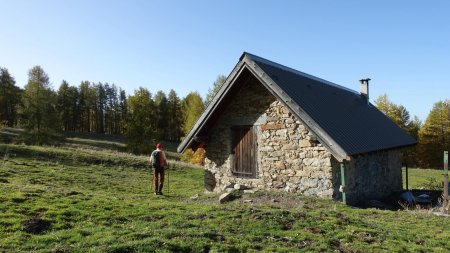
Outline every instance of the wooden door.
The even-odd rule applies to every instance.
[[[234,157],[232,167],[232,171],[235,176],[243,177],[256,178],[257,165],[256,160],[256,139],[253,126],[240,126],[232,128],[233,140],[233,151]]]

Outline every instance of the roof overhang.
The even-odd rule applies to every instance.
[[[330,150],[330,151],[337,160],[341,161],[347,158],[348,154],[299,106],[278,86],[274,80],[261,69],[255,61],[253,61],[248,53],[244,53],[240,58],[240,60],[229,75],[224,83],[190,131],[180,144],[177,149],[178,152],[182,153],[188,148],[197,146],[202,143],[203,136],[198,134],[203,131],[206,124],[211,118],[214,112],[219,106],[231,89],[233,85],[238,78],[246,69],[250,71],[267,89],[272,94],[289,109],[291,113],[297,117],[301,122],[313,132],[324,146]]]
[[[327,81],[287,67],[278,64],[248,53],[244,52],[228,77],[193,127],[177,148],[177,152],[183,152],[188,148],[195,148],[203,144],[207,139],[208,130],[212,127],[225,109],[233,94],[238,91],[240,83],[253,76],[279,101],[286,106],[293,115],[314,134],[323,146],[327,148],[338,161],[349,160],[353,155],[390,149],[396,149],[408,146],[415,145],[416,141],[412,139],[407,141],[399,142],[395,145],[382,145],[352,150],[347,143],[344,144],[341,137],[341,145],[313,118],[291,96],[277,84],[268,73],[263,70],[264,65],[271,65],[283,71],[287,71],[296,75],[327,85],[327,87],[334,87],[345,92],[355,98],[359,98],[359,93],[342,86]],[[382,122],[391,121],[383,115]],[[366,135],[359,139],[365,140]],[[364,103],[365,106],[372,106]],[[382,113],[378,111],[377,115]],[[348,150],[347,152],[344,147]]]
[[[292,98],[279,87],[276,82],[259,67],[257,63],[252,60],[248,54],[243,54],[243,61],[247,63],[250,67],[249,68],[254,75],[274,96],[290,110],[290,112],[315,134],[319,140],[333,155],[337,160],[341,161],[347,158],[348,154],[314,121],[304,110],[294,102]]]
[[[245,67],[245,64],[241,59],[229,75],[221,87],[197,121],[190,131],[179,145],[177,151],[180,153],[184,152],[188,148],[200,144],[203,137],[198,134],[204,129],[206,124],[213,114],[213,113],[219,106],[226,95],[227,95],[236,79],[240,76]]]

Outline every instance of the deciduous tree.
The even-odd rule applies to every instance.
[[[134,95],[128,98],[128,114],[126,138],[127,140],[127,146],[130,151],[134,153],[149,153],[154,147],[154,143],[156,140],[156,127],[154,111],[155,113],[155,105],[150,92],[146,89],[142,87],[135,91]]]
[[[445,150],[450,151],[450,100],[440,101],[434,104],[433,108],[430,112],[423,126],[419,132],[419,144],[420,166],[425,167],[441,167],[443,162],[443,151]]]
[[[198,92],[192,92],[187,95],[183,101],[183,109],[184,115],[183,130],[185,135],[189,132],[194,125],[195,123],[202,113],[204,109],[204,105],[202,101],[202,99]]]

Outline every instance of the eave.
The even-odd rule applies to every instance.
[[[203,130],[214,111],[218,108],[225,97],[232,87],[237,78],[240,76],[244,69],[248,69],[267,89],[274,96],[290,110],[290,112],[315,134],[323,145],[328,148],[335,158],[340,161],[347,159],[348,155],[324,130],[307,114],[277,85],[275,81],[270,78],[246,52],[241,57],[239,62],[234,68],[216,95],[199,118],[191,130],[180,144],[177,149],[178,152],[183,153],[187,148],[201,144],[197,140],[205,137],[199,134]]]

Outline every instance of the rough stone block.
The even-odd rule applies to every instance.
[[[282,151],[275,151],[270,154],[270,155],[274,157],[279,157],[284,155],[284,152]]]
[[[281,130],[277,130],[276,133],[277,136],[285,138],[286,136],[287,138],[287,129],[279,129]]]
[[[296,171],[296,176],[301,177],[309,177],[311,173],[309,170],[298,170],[300,171]]]
[[[221,204],[226,202],[232,200],[233,196],[233,192],[226,192],[228,193],[223,193],[219,198],[219,203],[221,203]]]
[[[283,124],[265,124],[260,126],[261,131],[274,130],[281,129],[285,128],[285,125]]]
[[[234,187],[235,190],[240,190],[244,189],[244,186],[240,184],[235,184]]]
[[[302,139],[299,144],[299,146],[303,148],[306,147],[310,147],[312,146],[310,141],[305,139]]]
[[[283,188],[285,185],[285,183],[280,181],[277,181],[273,183],[274,188]]]
[[[266,131],[267,132],[263,132],[261,135],[261,136],[263,139],[267,139],[270,138],[270,133]]]
[[[282,170],[286,169],[286,166],[283,161],[280,161],[276,162],[276,168],[280,170]]]
[[[315,159],[311,158],[307,158],[303,159],[303,164],[307,166],[311,166],[313,162]]]
[[[287,124],[291,124],[294,123],[294,120],[291,118],[289,118],[285,120],[286,125]]]
[[[287,150],[297,150],[297,147],[294,145],[290,143],[287,144],[282,147],[282,150],[286,151]]]
[[[311,170],[310,177],[315,178],[324,178],[328,176],[326,172],[319,170],[313,170],[312,172]]]
[[[320,166],[323,167],[331,167],[331,159],[321,159],[319,163]]]

